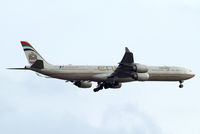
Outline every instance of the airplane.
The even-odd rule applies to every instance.
[[[103,89],[114,89],[121,88],[122,84],[123,83],[135,81],[170,81],[168,82],[174,81],[179,82],[179,88],[183,88],[183,82],[194,77],[196,75],[190,70],[182,67],[168,66],[149,66],[137,63],[134,62],[134,57],[132,52],[126,47],[125,49],[125,53],[123,57],[118,66],[86,66],[74,65],[76,66],[70,65],[53,65],[49,63],[35,50],[31,44],[25,41],[21,41],[22,46],[29,64],[23,68],[9,68],[7,69],[22,70],[30,70],[36,72],[40,76],[46,76],[46,78],[55,78],[63,80],[67,82],[72,82],[76,86],[80,88],[92,88],[92,82],[97,82],[97,87],[92,90],[95,92],[97,92]]]

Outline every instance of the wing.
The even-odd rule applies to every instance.
[[[116,69],[108,78],[112,78],[119,77],[117,78],[131,77],[131,72],[133,72],[133,68],[134,60],[133,53],[126,47],[125,49],[126,51],[124,55],[124,56],[119,64],[119,65]]]

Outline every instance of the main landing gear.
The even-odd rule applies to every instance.
[[[104,87],[103,83],[102,82],[98,82],[97,88],[93,88],[95,89],[92,91],[97,92],[98,92],[98,91],[103,89]]]
[[[180,85],[179,84],[179,88],[183,88],[184,87],[182,83],[185,81],[179,81]]]
[[[109,82],[98,82],[97,88],[93,88],[95,89],[92,91],[96,92],[100,91],[99,90],[111,88],[114,89],[120,88],[121,87],[121,83],[115,81],[111,81]]]

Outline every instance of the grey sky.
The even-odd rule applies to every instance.
[[[2,60],[0,68],[0,78],[1,82],[0,95],[0,133],[5,134],[17,133],[21,134],[66,133],[100,134],[104,133],[129,134],[135,133],[140,134],[175,134],[179,133],[184,134],[200,134],[200,125],[199,71],[200,63],[198,63],[200,46],[200,1],[196,0],[125,0],[55,0],[8,0],[6,1],[0,1],[0,33],[1,51],[0,55]],[[22,67],[27,64],[25,56],[20,44],[21,40],[29,41],[41,54],[46,60],[53,64],[116,65],[121,59],[124,53],[124,47],[127,46],[134,54],[136,62],[143,63],[149,65],[174,65],[186,67],[192,69],[196,76],[195,78],[184,83],[185,89],[178,89],[178,83],[165,83],[153,82],[139,83],[139,82],[124,84],[120,90],[105,90],[98,93],[93,93],[91,89],[79,89],[71,84],[60,80],[52,79],[46,79],[38,77],[32,72],[21,72],[6,70],[5,67]]]

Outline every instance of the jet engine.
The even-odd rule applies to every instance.
[[[91,88],[92,87],[92,83],[88,81],[76,81],[78,82],[74,82],[74,85],[78,86],[80,88]]]
[[[132,73],[132,77],[134,80],[143,81],[147,81],[149,78],[149,74],[147,73],[134,73],[133,75]]]
[[[138,64],[134,64],[133,66],[133,70],[134,72],[143,73],[147,73],[148,71],[148,69],[146,65]]]

